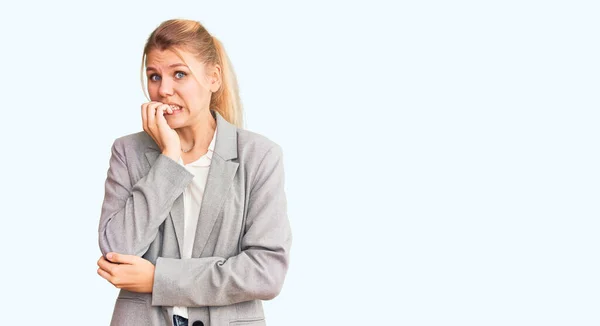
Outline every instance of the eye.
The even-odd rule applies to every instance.
[[[185,77],[187,75],[186,73],[181,71],[177,71],[176,73],[175,71],[175,76],[177,79],[181,79]]]
[[[160,80],[160,76],[156,74],[153,74],[149,76],[149,80],[152,81],[158,81]]]

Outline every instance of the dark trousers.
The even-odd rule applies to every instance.
[[[188,319],[185,318],[178,315],[173,315],[173,322],[174,326],[188,326]]]

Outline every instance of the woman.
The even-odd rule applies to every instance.
[[[282,155],[280,147],[263,136],[241,129],[242,115],[235,76],[221,43],[209,34],[199,22],[185,20],[170,20],[162,23],[150,36],[145,45],[142,68],[151,101],[142,105],[141,113],[144,131],[119,138],[113,143],[99,227],[99,245],[103,255],[98,262],[98,274],[120,289],[110,325],[180,325],[205,326],[265,324],[261,300],[273,299],[281,290],[287,270],[292,236],[287,216]]]

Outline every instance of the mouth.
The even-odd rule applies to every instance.
[[[169,104],[170,109],[171,107],[172,113],[168,113],[167,111],[164,111],[164,115],[173,115],[181,112],[183,108],[180,106],[176,104]]]

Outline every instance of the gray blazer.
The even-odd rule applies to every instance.
[[[181,259],[184,221],[183,192],[194,176],[183,167],[161,153],[155,142],[144,131],[119,138],[113,143],[99,226],[99,245],[103,255],[113,252],[140,256],[155,264],[153,292],[148,294],[131,292],[121,289],[116,300],[111,325],[173,325],[172,306],[189,306],[189,326],[265,325],[261,300],[273,299],[280,292],[287,271],[292,237],[287,213],[282,152],[279,146],[261,135],[237,128],[213,111],[218,126],[214,150],[198,222],[191,259]]]

